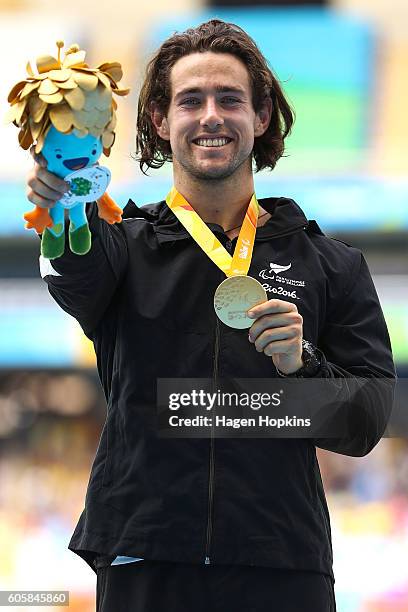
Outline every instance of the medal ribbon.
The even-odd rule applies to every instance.
[[[251,198],[237,241],[233,256],[231,256],[214,234],[182,195],[173,186],[166,198],[166,203],[187,231],[213,262],[229,277],[239,275],[247,275],[251,262],[259,213],[259,206],[255,194]]]

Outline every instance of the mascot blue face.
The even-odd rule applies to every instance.
[[[73,172],[95,164],[101,155],[103,148],[101,139],[90,135],[81,138],[72,133],[68,134],[63,134],[51,126],[48,132],[41,152],[47,161],[47,169],[62,178]]]

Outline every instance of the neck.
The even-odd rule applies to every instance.
[[[202,219],[207,223],[214,223],[220,225],[225,230],[232,227],[238,226],[242,223],[254,190],[254,185],[252,172],[245,177],[238,177],[237,173],[225,179],[216,180],[200,179],[176,172],[174,172],[174,185]]]

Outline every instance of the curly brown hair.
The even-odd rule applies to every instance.
[[[171,97],[170,72],[177,60],[192,53],[201,52],[230,53],[241,60],[249,72],[252,88],[252,102],[255,113],[261,109],[263,101],[269,96],[272,101],[272,113],[269,126],[263,135],[256,138],[252,153],[257,172],[266,168],[273,169],[284,151],[284,140],[290,133],[295,117],[295,112],[286,99],[277,78],[269,67],[267,61],[252,38],[240,26],[217,19],[212,19],[194,28],[190,28],[181,33],[175,33],[164,42],[149,62],[146,69],[145,79],[139,95],[137,124],[136,151],[140,156],[136,158],[144,175],[144,167],[159,168],[167,161],[172,161],[172,154],[169,142],[159,137],[151,118],[151,106],[153,101],[166,117]]]

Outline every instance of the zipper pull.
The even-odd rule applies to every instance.
[[[207,555],[205,558],[205,565],[209,565],[210,563],[210,559]]]

